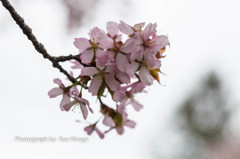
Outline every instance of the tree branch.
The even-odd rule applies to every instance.
[[[69,54],[71,55],[65,56],[54,57],[54,60],[57,62],[63,62],[71,60],[75,60],[79,62],[79,63],[85,67],[90,67],[92,66],[82,63],[82,61],[80,59],[80,54],[76,55],[75,55]]]
[[[23,32],[32,43],[37,51],[41,54],[42,54],[43,58],[50,60],[52,62],[52,66],[56,68],[62,73],[66,75],[69,80],[73,83],[77,82],[76,81],[65,69],[63,69],[59,62],[63,62],[69,60],[69,59],[73,59],[77,60],[81,62],[79,58],[79,55],[74,56],[72,55],[66,56],[66,58],[63,57],[65,56],[55,57],[54,57],[49,54],[48,53],[43,44],[39,42],[32,32],[32,30],[29,26],[25,24],[24,19],[20,16],[9,2],[8,0],[0,0],[1,1],[3,6],[9,11],[12,17],[17,24],[21,29]]]
[[[60,62],[64,62],[70,60],[79,60],[80,55],[73,55],[71,54],[67,56],[62,56],[54,57],[55,59],[55,61]]]

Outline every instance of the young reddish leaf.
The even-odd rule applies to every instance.
[[[158,59],[163,58],[167,57],[165,56],[167,55],[162,56],[161,54],[165,52],[166,48],[165,47],[163,48],[158,52],[157,52],[156,56]]]
[[[158,72],[160,72],[160,69],[149,69],[149,72],[154,79],[158,81],[158,83],[160,83],[159,76]]]

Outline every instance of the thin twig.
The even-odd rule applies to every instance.
[[[64,62],[70,60],[78,60],[80,56],[81,55],[73,55],[71,54],[67,56],[62,56],[54,57],[54,60],[58,62]]]
[[[73,55],[71,54],[67,56],[62,56],[54,57],[54,60],[57,62],[63,62],[71,60],[75,60],[79,62],[79,63],[85,67],[90,67],[92,66],[82,63],[82,61],[80,59],[80,54],[76,55]]]

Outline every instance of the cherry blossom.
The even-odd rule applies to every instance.
[[[93,112],[93,111],[91,107],[89,105],[89,101],[85,99],[78,96],[79,95],[76,95],[80,93],[72,92],[73,96],[73,98],[74,100],[64,105],[63,106],[64,110],[67,111],[69,111],[73,106],[77,107],[76,106],[80,105],[80,108],[84,119],[86,120],[86,119],[88,115],[88,109],[92,114]]]
[[[96,123],[91,125],[90,125],[84,128],[84,130],[88,133],[86,134],[91,135],[94,130],[102,140],[104,138],[104,134],[97,128]]]
[[[101,112],[105,115],[103,120],[103,124],[110,127],[105,133],[109,132],[110,131],[115,128],[118,134],[121,135],[124,133],[124,126],[126,126],[130,128],[134,128],[136,124],[134,121],[128,119],[127,117],[128,115],[125,110],[125,107],[119,106],[118,105],[117,110],[115,110],[105,105],[101,107],[103,108],[102,109]]]
[[[51,64],[67,77],[68,86],[65,86],[59,78],[54,79],[54,83],[59,85],[51,89],[48,94],[51,99],[61,95],[62,99],[60,103],[61,110],[67,112],[79,106],[82,116],[86,120],[89,112],[93,113],[92,107],[99,108],[101,116],[94,124],[88,124],[84,129],[90,136],[94,130],[98,134],[100,138],[104,138],[105,134],[115,129],[119,135],[123,134],[126,127],[134,128],[137,124],[128,118],[127,106],[131,104],[136,111],[140,111],[144,106],[134,98],[138,93],[147,92],[144,90],[147,86],[151,86],[156,81],[160,84],[161,60],[165,57],[164,53],[170,44],[167,36],[158,34],[157,29],[157,24],[153,23],[145,24],[145,22],[138,23],[134,25],[130,25],[122,21],[120,23],[112,22],[108,22],[106,26],[106,32],[98,27],[93,27],[88,34],[90,38],[76,37],[73,43],[76,48],[77,55],[59,56],[51,56],[45,48],[43,44],[39,42],[32,32],[30,27],[25,23],[23,18],[19,15],[11,4],[6,0],[1,0],[2,4],[10,13],[13,19],[32,43],[37,51],[46,59],[50,60]],[[69,61],[73,65],[70,70],[66,70],[60,63]],[[108,128],[103,133],[98,129],[99,123],[103,123],[103,126]],[[95,101],[87,99],[89,93],[97,97]],[[72,69],[77,69],[80,73],[74,78]],[[222,154],[228,157],[230,154],[235,152],[227,151]],[[112,100],[109,105],[105,105],[105,99]],[[237,152],[234,157],[239,156]]]
[[[48,94],[50,98],[54,98],[60,95],[64,96],[63,97],[60,104],[60,107],[62,111],[64,110],[63,105],[64,105],[70,102],[71,95],[70,90],[71,87],[65,87],[61,80],[59,78],[55,78],[57,79],[54,79],[54,83],[55,83],[59,85],[59,87],[56,87],[52,89],[48,92]]]
[[[144,93],[146,87],[153,85],[154,81],[160,83],[161,61],[164,56],[165,49],[170,44],[166,35],[157,35],[157,24],[153,23],[145,24],[144,22],[133,25],[130,25],[120,20],[120,23],[112,22],[108,22],[106,26],[106,32],[98,27],[93,27],[89,33],[89,38],[75,38],[73,43],[78,51],[78,55],[75,56],[69,61],[74,65],[70,68],[79,70],[80,74],[71,81],[76,81],[68,86],[64,86],[60,79],[55,79],[54,82],[59,85],[48,92],[51,99],[62,94],[63,97],[60,106],[63,111],[68,111],[77,107],[78,105],[84,119],[87,119],[89,110],[93,114],[92,106],[97,107],[98,103],[100,103],[100,111],[104,117],[89,125],[84,128],[88,135],[91,135],[94,130],[100,138],[104,138],[105,134],[114,129],[121,136],[124,132],[126,127],[134,128],[137,124],[128,118],[127,107],[130,105],[137,112],[141,110],[143,106],[136,98],[138,93]],[[92,95],[97,97],[97,102],[90,103],[86,97],[86,93],[91,93]],[[114,105],[105,105],[102,99],[106,97],[116,103]],[[108,128],[102,133],[97,127],[101,123]],[[124,41],[122,40],[123,36],[127,36]],[[87,89],[89,91],[83,91],[83,89]]]

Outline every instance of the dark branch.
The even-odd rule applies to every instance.
[[[73,55],[71,54],[67,56],[62,56],[54,57],[55,61],[60,62],[64,62],[70,60],[79,60],[80,55]]]
[[[63,62],[71,60],[75,60],[79,62],[79,63],[85,67],[90,67],[92,66],[82,63],[82,62],[79,57],[80,57],[80,54],[76,55],[75,55],[69,54],[71,55],[65,56],[54,57],[54,60],[57,62]]]
[[[77,82],[76,81],[73,77],[69,75],[69,73],[65,70],[63,69],[61,65],[59,65],[59,62],[67,61],[68,60],[73,59],[77,60],[81,62],[78,57],[80,56],[78,55],[74,56],[72,55],[66,56],[64,59],[64,56],[56,57],[54,57],[49,54],[48,53],[43,44],[39,42],[32,32],[32,30],[29,26],[25,24],[24,19],[20,16],[9,2],[8,0],[1,0],[2,4],[10,13],[12,17],[17,24],[32,43],[37,51],[46,59],[50,60],[52,62],[52,66],[56,68],[62,73],[66,75],[69,80],[73,83]]]

